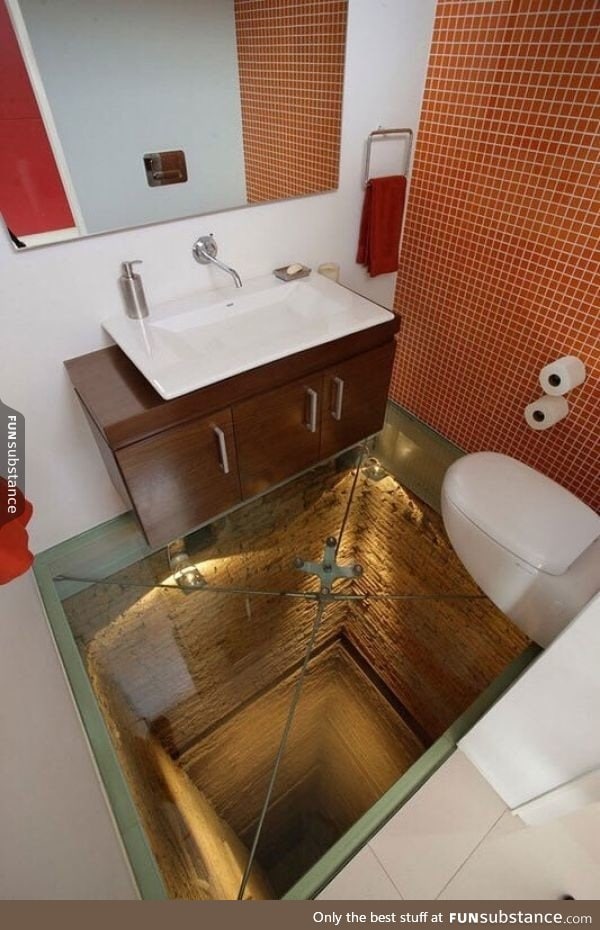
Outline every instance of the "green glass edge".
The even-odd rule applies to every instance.
[[[94,566],[94,574],[104,578],[153,552],[144,540],[132,515],[125,513],[36,555],[34,571],[53,635],[58,649],[132,868],[143,899],[160,900],[168,898],[161,874],[149,844],[122,771],[52,577],[63,572],[75,574],[78,563],[84,575],[91,562]],[[456,744],[523,672],[540,653],[540,648],[533,643],[507,667],[451,726],[284,896],[284,900],[307,900],[315,897],[372,837],[419,789],[456,749]],[[63,598],[76,591],[77,587],[69,588],[63,582]]]
[[[538,645],[531,644],[506,667],[503,671],[448,729],[399,779],[327,852],[283,897],[284,900],[305,900],[313,898],[324,889],[354,856],[423,785],[456,749],[457,743],[528,667],[542,651]]]
[[[132,514],[125,513],[60,543],[44,551],[36,556],[35,565],[47,568],[51,577],[63,573],[75,575],[79,573],[85,576],[92,570],[93,576],[106,577],[145,557],[155,551],[146,543]],[[60,599],[65,599],[89,585],[76,582],[61,582]]]
[[[38,557],[34,565],[34,571],[52,634],[61,658],[72,693],[107,795],[132,870],[141,896],[144,900],[163,900],[169,898],[159,869],[142,826],[90,682],[53,582],[51,570],[43,557]]]

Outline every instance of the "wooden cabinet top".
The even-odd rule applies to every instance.
[[[66,361],[65,365],[77,393],[110,447],[116,449],[196,417],[205,416],[225,407],[339,362],[391,340],[400,327],[400,317],[395,317],[387,322],[261,366],[169,401],[163,400],[144,377],[116,345]]]

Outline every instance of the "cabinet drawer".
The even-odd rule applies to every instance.
[[[133,504],[148,540],[153,545],[165,543],[190,531],[203,522],[235,505],[241,499],[231,413],[226,409],[206,419],[192,421],[116,451],[115,455]]]
[[[382,346],[343,362],[324,373],[321,443],[320,456],[326,458],[381,429],[385,414],[388,390],[396,343],[390,342]]]
[[[317,462],[319,458],[322,379],[320,374],[276,389],[236,405],[232,408],[239,465],[242,496],[246,499],[260,493]]]

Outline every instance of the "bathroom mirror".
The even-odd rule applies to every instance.
[[[338,182],[342,95],[348,0],[118,0],[0,0],[0,130],[5,161],[0,184],[0,211],[16,243],[28,246],[332,190]]]

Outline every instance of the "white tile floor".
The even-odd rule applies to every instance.
[[[318,896],[322,900],[398,900],[400,896],[395,886],[371,849],[367,845],[353,859],[328,887]]]
[[[530,900],[557,900],[567,893],[580,900],[596,900],[600,898],[600,804],[596,804],[541,826],[512,828],[508,831],[493,830],[469,858],[438,897],[448,900],[464,899],[475,900],[495,899]],[[518,820],[509,814],[510,821]]]
[[[458,750],[431,778],[424,787],[371,841],[370,846],[398,889],[404,899],[430,899],[435,897],[507,809],[505,804],[462,753]]]
[[[322,899],[360,899],[359,887],[394,888],[396,899],[434,899],[460,868],[467,858],[507,810],[505,804],[461,752],[457,750],[415,796],[405,805],[321,894]]]
[[[513,814],[461,751],[457,750],[451,757],[330,884],[319,897],[324,900],[460,899],[483,900],[556,900],[566,894],[585,900],[600,898],[600,802],[541,826],[529,827]]]

